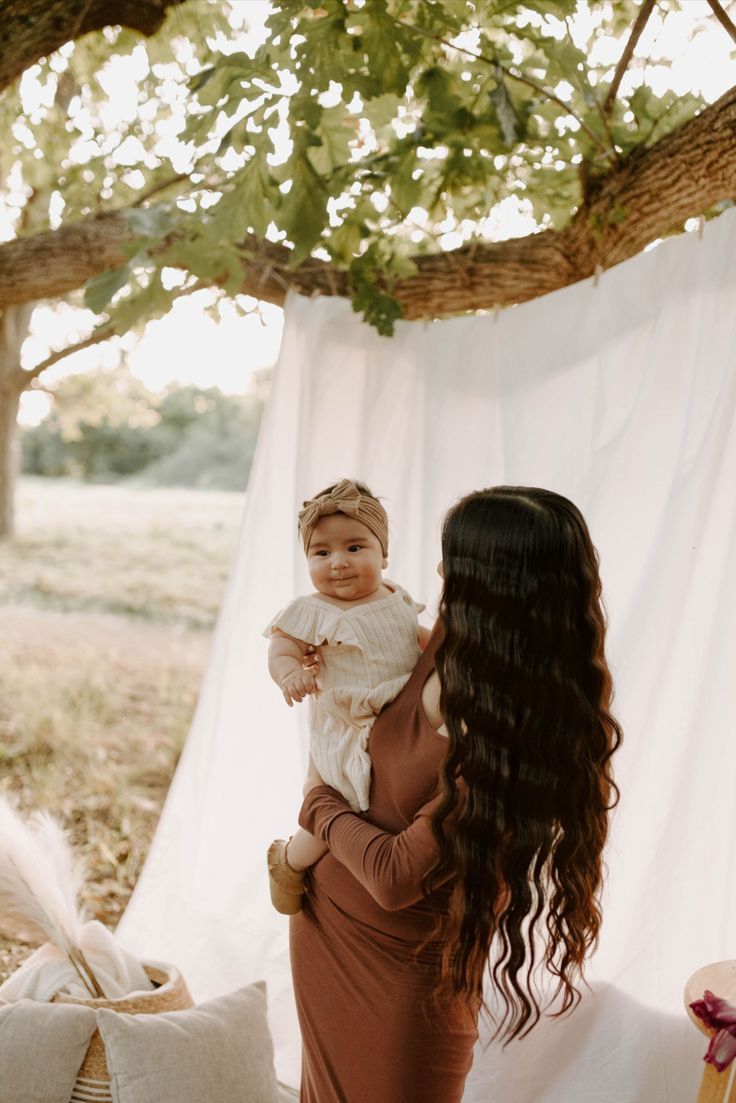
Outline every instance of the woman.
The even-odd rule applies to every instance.
[[[468,495],[447,514],[442,537],[443,590],[438,624],[405,689],[378,717],[369,739],[373,773],[369,811],[356,816],[337,792],[315,780],[305,797],[299,823],[328,845],[329,853],[313,868],[306,906],[291,921],[292,968],[303,1040],[302,1103],[458,1103],[470,1065],[489,954],[496,1024],[503,1039],[518,1037],[533,1026],[543,1010],[528,981],[531,967],[540,960],[556,980],[560,1013],[575,1005],[584,960],[597,940],[601,917],[598,901],[609,810],[617,795],[609,765],[622,733],[609,712],[611,681],[604,657],[604,627],[597,556],[581,514],[565,497],[537,488],[498,487]]]

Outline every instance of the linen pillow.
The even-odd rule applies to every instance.
[[[49,1003],[24,999],[16,1002],[0,1004],[0,1103],[69,1103],[77,1075],[96,1027],[96,1016],[93,1009],[81,1006]]]
[[[258,983],[188,1010],[133,1015],[100,1008],[97,1012],[97,1025],[104,1041],[114,1103],[202,1103],[207,1100],[223,1103],[278,1103],[278,1092],[273,1063],[273,1046],[267,1023],[265,983]]]

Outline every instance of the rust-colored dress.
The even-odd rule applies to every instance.
[[[429,725],[421,705],[421,691],[431,672],[437,641],[436,632],[400,695],[382,711],[371,732],[369,748],[373,769],[369,811],[357,816],[335,790],[321,785],[306,796],[299,823],[327,843],[331,850],[312,868],[310,889],[303,910],[290,920],[291,961],[303,1046],[301,1103],[459,1103],[471,1063],[478,1008],[448,994],[432,1002],[442,944],[433,935],[438,917],[447,914],[450,892],[449,884],[424,897],[420,883],[436,860],[437,848],[430,825],[439,770],[447,748],[446,740]]]

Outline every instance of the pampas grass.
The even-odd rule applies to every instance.
[[[81,932],[84,916],[78,902],[83,882],[81,869],[74,856],[63,829],[53,817],[45,813],[36,813],[25,821],[5,797],[0,796],[0,920],[20,925],[31,939],[52,944],[67,956],[85,987],[93,997],[104,997],[104,993],[81,949]]]

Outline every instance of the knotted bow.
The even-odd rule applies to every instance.
[[[314,499],[305,501],[298,517],[299,528],[302,533],[311,532],[322,516],[329,515],[340,512],[353,517],[357,517],[361,503],[361,494],[353,481],[343,478],[332,490],[329,494],[321,495]]]
[[[331,491],[303,503],[303,508],[298,515],[299,529],[305,550],[307,551],[312,534],[321,517],[337,513],[341,513],[360,521],[375,535],[381,545],[384,557],[388,554],[388,521],[385,510],[379,501],[370,494],[362,494],[353,480],[343,479],[335,485]]]

